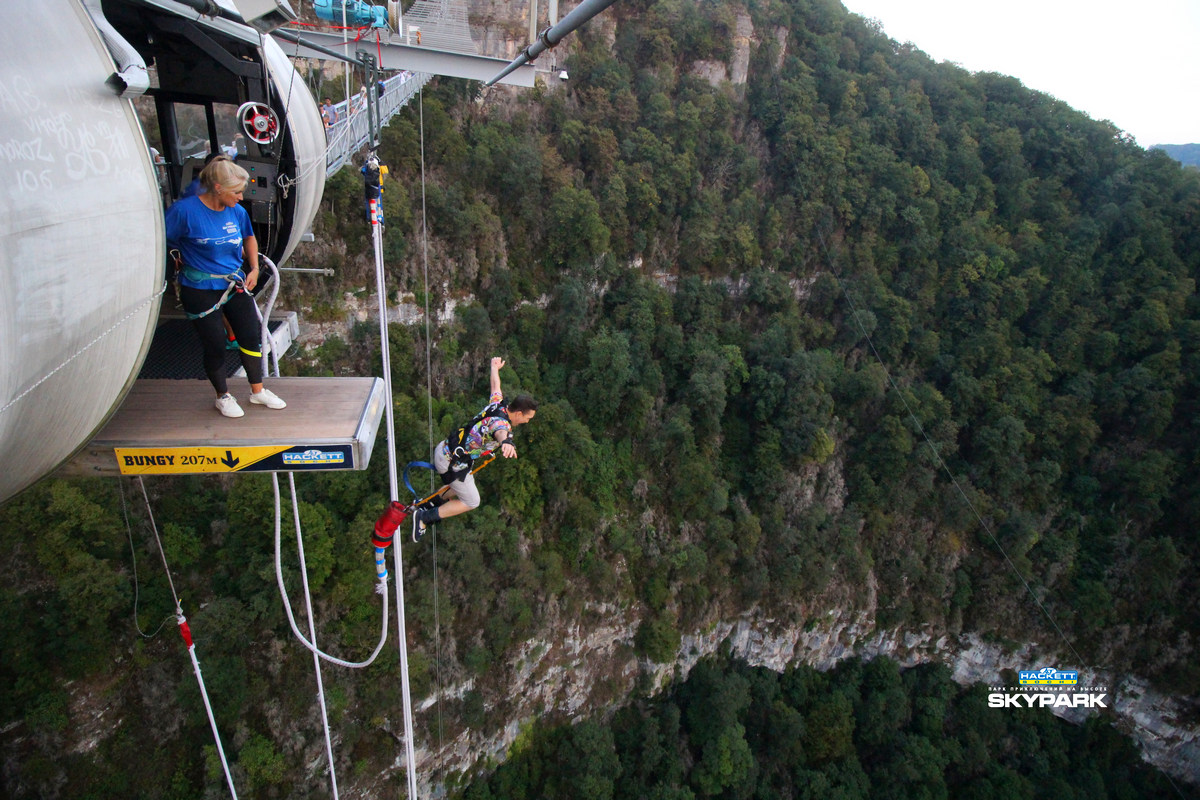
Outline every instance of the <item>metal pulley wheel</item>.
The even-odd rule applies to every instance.
[[[246,136],[258,144],[263,145],[271,143],[279,133],[279,119],[273,110],[265,104],[251,101],[243,104],[238,108],[237,115],[238,120]]]

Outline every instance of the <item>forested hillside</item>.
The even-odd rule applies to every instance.
[[[722,660],[703,661],[668,694],[621,709],[608,724],[595,721],[531,730],[513,749],[513,758],[465,791],[465,800],[521,800],[537,798],[653,798],[657,800],[694,800],[702,797],[823,799],[828,798],[910,798],[1091,800],[1107,797],[1179,797],[1184,790],[1140,763],[1135,749],[1106,723],[1094,717],[1079,727],[1038,712],[998,714],[988,708],[985,688],[956,687],[944,666],[928,665],[902,672],[886,657],[865,664],[851,659],[824,675],[804,665],[779,673]]]
[[[1185,165],[1196,167],[1200,167],[1200,144],[1182,144],[1178,145],[1163,144],[1159,145],[1155,145],[1154,149],[1161,150],[1169,155],[1176,160]]]
[[[999,642],[1033,641],[1046,659],[1144,677],[1166,692],[1196,696],[1200,416],[1200,175],[1010,78],[936,64],[829,0],[773,0],[753,3],[623,0],[572,41],[568,82],[519,93],[442,79],[384,132],[386,256],[392,287],[422,295],[422,142],[424,147],[431,303],[458,302],[455,319],[432,330],[433,421],[439,437],[474,414],[486,398],[488,356],[504,355],[506,392],[532,391],[543,405],[517,438],[520,457],[480,472],[483,507],[439,526],[436,573],[431,542],[404,545],[415,697],[451,683],[470,688],[417,718],[423,746],[465,730],[497,731],[510,722],[526,642],[588,624],[600,603],[637,612],[626,661],[672,662],[682,635],[757,608],[780,624],[813,625],[836,609],[864,615],[879,629],[977,635]],[[206,797],[222,788],[199,695],[174,632],[143,640],[131,624],[133,602],[147,634],[174,610],[134,483],[47,481],[0,508],[0,547],[10,573],[0,590],[0,684],[6,788],[12,797]],[[231,758],[249,796],[325,796],[309,655],[291,641],[274,582],[270,483],[264,476],[231,479],[165,478],[147,482]],[[388,496],[382,442],[367,472],[303,476],[299,487],[320,640],[328,651],[366,654],[379,634],[369,533]],[[394,791],[400,697],[395,654],[363,673],[339,673],[329,692],[343,784]],[[337,268],[337,281],[304,280],[283,299],[316,320],[341,319],[343,293],[368,285],[369,245],[358,174],[346,169],[331,181],[305,266]],[[427,457],[425,330],[394,324],[390,331],[400,460]],[[300,373],[377,374],[381,367],[369,323],[284,366]],[[624,702],[631,688],[618,668],[590,688],[591,711]],[[745,84],[706,78],[731,68],[747,53]],[[137,551],[135,585],[123,507],[128,506]],[[1069,736],[1109,737],[1094,726]]]

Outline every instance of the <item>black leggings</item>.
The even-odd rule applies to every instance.
[[[260,341],[260,324],[251,294],[235,291],[221,308],[193,321],[203,348],[203,363],[206,374],[219,396],[228,391],[225,369],[227,337],[221,315],[228,319],[239,344],[239,352],[249,383],[257,384],[263,381]],[[192,314],[201,313],[213,307],[223,294],[223,290],[204,290],[180,285],[180,299],[185,311]]]

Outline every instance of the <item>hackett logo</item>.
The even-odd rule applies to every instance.
[[[1060,670],[1050,667],[1046,667],[1040,670],[1019,671],[1019,682],[1021,686],[1064,685],[1075,685],[1078,681],[1078,671],[1072,670]]]

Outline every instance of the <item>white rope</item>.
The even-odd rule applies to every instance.
[[[434,446],[434,434],[432,400],[431,327],[429,310],[428,246],[427,225],[425,148],[423,114],[423,90],[418,98],[421,168],[423,280],[425,303],[425,339],[427,382],[427,412],[428,444],[431,454]],[[435,655],[435,682],[437,689],[436,710],[439,750],[443,743],[443,725],[441,699],[442,695],[440,633],[439,573],[438,569],[437,530],[435,525],[431,537],[431,551],[433,563],[433,584]],[[432,471],[429,477],[431,491],[435,483]]]
[[[394,400],[392,392],[390,350],[388,331],[388,315],[387,296],[382,251],[382,225],[371,219],[372,235],[375,256],[377,301],[380,324],[381,356],[383,367],[383,377],[385,384],[385,405],[388,434],[387,443],[390,497],[392,501],[399,501],[399,485],[394,432]],[[379,216],[382,216],[382,199],[373,200],[376,205]]]
[[[147,634],[141,628],[138,613],[140,598],[140,588],[137,570],[136,551],[133,536],[132,525],[122,483],[118,477],[117,483],[123,514],[127,529],[127,538],[130,544],[134,591],[133,616],[135,628],[141,637],[148,639],[156,637],[168,621],[172,618],[173,614],[167,614],[153,633]]]
[[[138,480],[145,502],[148,515],[176,607],[176,619],[185,642],[197,681],[229,789],[234,800],[237,796],[215,718],[207,692],[199,662],[191,636],[171,574],[153,515],[150,501],[143,480],[139,475]]]
[[[5,412],[19,401],[39,387],[43,383],[59,371],[67,366],[73,361],[130,319],[136,315],[147,305],[151,303],[165,292],[167,285],[165,281],[161,289],[141,302],[141,303],[79,350],[49,372],[10,401],[0,409],[0,414]]]
[[[392,384],[389,339],[387,331],[388,317],[386,284],[382,251],[382,224],[373,216],[371,221],[376,271],[376,285],[380,326],[381,353],[385,386],[387,429],[387,446],[391,501],[399,502],[399,485],[395,446],[394,399]],[[398,644],[400,659],[406,760],[409,795],[413,800],[417,797],[413,716],[410,688],[403,582],[403,566],[400,542],[393,542],[396,582],[395,583],[397,612]],[[381,200],[376,199],[378,215],[382,217]]]
[[[281,276],[280,271],[271,259],[260,253],[259,260],[270,266],[273,278],[269,281],[270,289],[265,309],[259,309],[257,302],[253,302],[254,307],[260,323],[260,349],[263,374],[279,377],[279,355],[270,337],[269,324],[269,317],[272,311],[278,295]],[[269,360],[267,346],[270,342]],[[273,372],[271,368],[271,361],[274,365]]]
[[[376,590],[383,598],[383,609],[380,640],[371,654],[366,660],[358,662],[347,661],[323,652],[300,631],[295,619],[288,594],[284,584],[281,557],[281,505],[278,481],[275,477],[274,484],[275,506],[275,564],[277,583],[291,630],[298,641],[315,655],[335,665],[353,669],[360,669],[369,666],[379,654],[386,641],[388,618],[388,598],[386,588],[386,578],[381,579]],[[301,544],[301,560],[303,563],[303,552]]]
[[[310,639],[316,645],[316,629],[308,580],[299,513],[299,507],[293,472],[288,473],[297,543],[301,578],[304,592]],[[339,795],[338,790],[326,701],[324,693],[320,658],[314,647],[313,658],[317,687],[317,695],[323,726],[333,799],[338,800]],[[272,473],[278,497],[278,472]]]
[[[196,655],[194,644],[188,644],[188,651],[195,675],[197,679],[203,702],[213,733],[222,766],[232,797],[237,800],[237,796],[230,772],[229,767],[205,685],[202,674],[200,664]],[[178,624],[183,628],[186,624],[186,620],[180,608],[177,615]]]
[[[405,738],[406,774],[408,785],[409,798],[413,800],[417,798],[415,752],[413,739],[414,731],[407,649],[407,637],[404,612],[403,566],[400,542],[393,544],[394,556],[394,563],[397,579],[395,583],[396,601],[398,610],[397,617],[401,671],[402,699]]]

